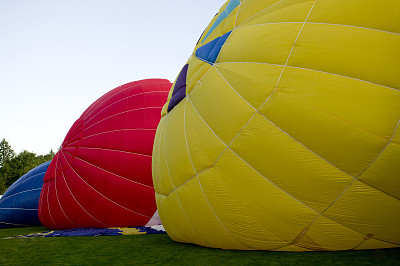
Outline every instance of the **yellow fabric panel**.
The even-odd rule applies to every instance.
[[[246,210],[232,192],[226,187],[224,182],[220,180],[219,167],[217,166],[199,175],[199,179],[203,190],[215,215],[223,226],[225,230],[244,245],[250,249],[256,249],[261,247],[264,249],[270,249],[278,245],[284,246],[286,242],[261,225],[259,221]],[[230,240],[228,239],[223,243],[221,244],[221,248],[227,249],[230,248]],[[202,218],[198,217],[200,213],[196,213],[196,220]],[[218,227],[213,230],[218,230]]]
[[[214,68],[212,68],[193,89],[190,94],[191,101],[199,113],[213,131],[227,144],[232,141],[232,140],[255,111],[245,102],[245,100],[236,93]],[[231,130],[226,130],[227,127]]]
[[[290,252],[300,252],[309,251],[311,250],[303,248],[296,246],[292,245],[288,245],[286,246],[281,248],[273,249],[272,251]]]
[[[194,87],[202,78],[212,66],[203,61],[198,59],[194,56],[191,56],[191,57],[188,62],[189,63],[187,77],[186,91],[186,95],[188,95]]]
[[[215,177],[221,179],[226,185],[226,187],[244,209],[246,213],[252,217],[251,221],[256,224],[260,224],[267,230],[273,233],[273,238],[265,234],[265,239],[276,244],[273,249],[289,243],[294,239],[297,234],[318,215],[315,211],[301,203],[281,188],[263,176],[236,155],[233,151],[227,150],[219,160],[215,167],[221,173]],[[251,232],[254,228],[243,227],[244,232]],[[261,236],[253,235],[255,240]],[[232,208],[227,208],[228,212]],[[231,222],[236,222],[236,218]],[[276,241],[277,238],[282,241]]]
[[[308,21],[313,22],[338,24],[356,26],[392,32],[400,34],[400,22],[399,1],[387,0],[380,1],[372,0],[334,0],[336,1],[328,0],[318,0],[315,9],[310,15]]]
[[[231,33],[228,40],[225,44],[219,55],[217,62],[260,62],[284,65],[291,50],[295,39],[302,25],[301,23],[284,23],[282,24],[269,24],[243,28],[238,28]]]
[[[185,105],[180,104],[175,107],[165,118],[165,124],[163,138],[164,136],[164,146],[165,160],[167,165],[167,169],[170,175],[173,179],[173,183],[175,187],[181,186],[189,178],[195,175],[190,156],[189,157],[185,134],[184,127],[184,111]]]
[[[282,69],[284,67],[280,66],[263,64],[241,63],[221,63],[216,65],[217,71],[219,71],[226,81],[248,102],[257,110],[274,90]]]
[[[236,25],[237,12],[238,12],[239,7],[240,6],[236,7],[224,21],[222,24],[223,24],[223,27],[220,35],[216,35],[215,37],[218,37],[232,30]],[[211,40],[214,39],[212,35],[211,37]]]
[[[117,227],[114,229],[118,229],[122,231],[122,235],[137,235],[146,234],[146,232],[141,232],[137,229],[135,228],[124,227],[126,228]]]
[[[258,14],[264,10],[267,10],[272,8],[278,3],[282,2],[282,0],[266,0],[262,1],[256,0],[248,0],[246,1],[241,1],[241,3],[237,20],[237,25],[240,25],[250,20]]]
[[[185,112],[185,124],[187,140],[189,150],[196,172],[198,173],[205,170],[213,165],[222,152],[225,150],[226,146],[208,127],[197,112],[190,101],[186,97],[185,103],[186,107]]]
[[[326,216],[335,221],[359,232],[365,235],[372,234],[374,238],[395,244],[400,245],[400,232],[399,228],[400,222],[400,203],[399,199],[384,193],[359,181],[355,181],[334,203],[324,214]]]
[[[199,180],[203,174],[204,176],[209,172],[215,171],[215,168],[211,168],[206,171],[191,179],[183,186],[179,187],[177,190],[177,194],[181,202],[183,211],[195,230],[206,242],[216,244],[224,248],[231,249],[250,249],[239,240],[231,234],[221,222],[218,216],[217,217],[213,208],[211,207],[214,205],[209,202],[205,195],[204,189],[200,184]],[[200,244],[195,239],[194,243]]]
[[[298,200],[311,207],[319,212],[324,210],[349,184],[354,179],[311,152],[306,148],[292,139],[285,133],[269,122],[258,113],[247,125],[240,136],[232,143],[231,148],[236,153],[264,176],[283,190]]]
[[[335,25],[313,24],[307,23],[304,27],[298,40],[299,45],[295,47],[287,65],[292,66],[307,68],[346,76],[363,80],[397,89],[400,89],[400,77],[399,73],[400,67],[400,40],[399,35],[367,29]],[[384,49],[381,48],[384,42]]]
[[[314,0],[297,0],[295,1],[281,1],[259,13],[250,19],[240,24],[238,27],[245,27],[253,25],[264,24],[268,23],[291,22],[304,22],[306,18],[314,3]]]
[[[295,246],[301,246],[301,247],[313,250],[349,250],[354,248],[360,245],[364,241],[365,235],[362,234],[348,228],[321,215],[315,220],[304,234],[302,234],[296,242]]]
[[[176,192],[173,192],[167,197],[156,194],[156,201],[160,218],[167,233],[173,240],[181,242],[187,242],[191,243],[195,242],[200,245],[207,245],[207,243],[199,232],[194,230],[193,225],[189,221],[187,217],[183,211],[180,200],[177,196]]]
[[[260,110],[261,113],[285,132],[314,153],[317,154],[339,169],[352,176],[357,176],[373,161],[386,144],[386,140],[367,131],[354,126],[332,115],[301,102],[301,99],[293,95],[277,91]]]
[[[355,249],[355,250],[374,249],[393,248],[400,247],[397,245],[381,241],[371,238],[366,237],[366,238],[362,244],[356,248]]]
[[[154,189],[159,193],[163,195],[169,194],[174,188],[171,178],[169,175],[169,171],[166,162],[164,144],[164,138],[165,116],[160,121],[156,134],[155,140],[154,141],[154,145],[152,159],[152,170]]]
[[[337,118],[371,133],[389,140],[393,133],[393,128],[397,123],[400,118],[400,95],[399,91],[374,84],[332,74],[305,69],[286,67],[284,75],[280,81],[278,90],[294,97],[300,101],[315,108],[320,112],[328,113]]]
[[[399,199],[400,199],[400,180],[399,176],[400,170],[400,130],[397,125],[395,135],[389,144],[384,149],[377,159],[368,168],[360,177],[359,180],[360,180]]]

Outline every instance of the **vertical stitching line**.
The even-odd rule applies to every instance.
[[[47,192],[46,196],[47,195],[46,199],[47,203],[47,206],[48,212],[52,222],[53,222],[54,226],[57,226],[51,214],[50,208],[49,205],[49,199],[48,199],[50,191],[50,183],[48,187],[47,185]]]
[[[106,199],[116,205],[126,210],[136,214],[144,217],[151,218],[151,217],[140,213],[136,211],[130,209],[118,203],[107,197],[99,191],[97,190],[93,187],[81,177],[69,163],[67,160],[67,162],[72,171],[88,186],[94,191],[100,195],[102,197]],[[64,159],[65,158],[66,160],[66,158],[63,152]]]
[[[367,166],[366,169],[361,172],[357,177],[357,179],[369,169],[375,161],[379,158],[389,145],[392,141],[396,133],[399,126],[400,120],[400,119],[399,119],[396,126],[394,131],[390,139],[387,144],[377,156],[370,164],[370,165]]]
[[[354,182],[358,180],[358,178],[371,166],[368,166],[363,172],[353,179],[353,180],[343,191],[334,201],[317,216],[303,231],[299,236],[297,236],[299,237],[292,242],[297,243],[301,238],[308,230],[313,223],[325,212],[335,203],[339,200],[339,199],[350,187]],[[393,134],[391,138],[387,144],[381,152],[370,165],[378,158],[389,145],[392,140],[393,139],[399,125],[400,121],[400,120],[399,120]],[[337,223],[341,225],[343,224]],[[326,217],[325,214],[324,217]]]
[[[276,91],[278,87],[282,76],[284,71],[285,71],[287,65],[291,55],[294,49],[298,39],[313,9],[317,1],[318,0],[315,0],[313,5],[310,10],[304,22],[301,27],[295,40],[290,51],[284,66],[281,72],[274,90],[266,100],[261,105],[258,109],[258,112],[262,107],[271,97]]]
[[[230,35],[228,37],[222,45],[220,49],[220,51],[217,56],[217,58],[216,58],[214,63],[208,62],[206,60],[206,62],[211,64],[212,66],[217,63],[219,58],[221,54],[221,52],[222,50],[226,43],[227,45],[228,41],[228,40],[231,36],[236,28],[236,23],[239,12],[239,11],[242,3],[240,0],[240,2],[237,13],[236,14],[235,24],[232,30],[231,31]],[[200,59],[201,61],[202,59],[196,56],[196,58]],[[205,61],[204,59],[203,61]],[[229,17],[229,14],[228,15]]]
[[[39,201],[38,212],[39,220],[42,221],[43,217],[42,213],[43,203],[43,196],[42,196],[44,192],[43,191],[44,183],[39,197]]]
[[[224,229],[228,232],[230,236],[241,244],[249,248],[252,248],[250,247],[241,241],[236,237],[232,234],[232,232],[227,229],[227,228],[220,219],[214,210],[209,201],[205,193],[199,178],[199,176],[194,166],[190,153],[187,140],[186,127],[186,108],[188,100],[188,98],[187,96],[185,101],[184,116],[184,131],[186,146],[190,161],[198,181],[200,188],[205,199],[212,212]]]
[[[57,177],[58,177],[57,173],[58,161],[59,163],[58,158],[60,157],[57,157],[56,165],[55,170],[55,176],[54,180],[55,186],[55,192],[58,203],[64,215],[68,220],[70,223],[74,224],[71,219],[67,216],[62,206],[58,196],[57,183]],[[61,162],[60,163],[61,165]]]
[[[164,131],[164,134],[162,134],[164,138],[164,157],[168,173],[168,175],[170,179],[174,189],[170,194],[173,192],[175,192],[178,202],[183,214],[194,232],[204,241],[207,243],[208,243],[195,229],[193,225],[190,221],[185,212],[182,205],[175,187],[175,185],[171,176],[167,158],[166,153],[166,147],[165,142],[166,144],[165,138],[166,134],[164,130],[165,130],[165,126],[167,122],[169,116],[167,115],[165,119],[165,121],[162,128],[162,131]],[[175,112],[176,109],[175,108],[170,111]]]
[[[68,185],[68,184],[65,177],[64,172],[61,172],[65,183],[71,195],[74,199],[77,204],[82,208],[82,210],[97,222],[98,222],[106,226],[106,224],[102,222],[89,213],[79,202],[75,197]],[[61,152],[64,158],[68,165],[70,165],[69,164],[66,157],[65,156],[62,150],[58,151]]]
[[[240,0],[240,2],[237,13],[236,14],[235,22],[234,29],[236,28],[237,22],[238,17],[240,10],[243,0]]]
[[[45,185],[45,183],[43,183],[41,192],[39,197],[39,201],[38,212],[39,220],[43,220],[42,210],[43,206],[43,197],[44,191],[43,189]],[[56,155],[58,159],[58,155],[56,153]],[[50,165],[49,163],[49,165],[48,168]]]
[[[261,176],[284,193],[306,207],[310,209],[318,214],[321,214],[309,206],[297,199],[284,190],[282,189],[267,178],[259,172],[242,158],[232,150],[230,148],[226,148],[220,155],[217,159],[216,161],[210,168],[216,164],[224,152],[228,149],[233,153],[241,160],[258,174]],[[210,127],[200,114],[193,104],[192,102],[191,103],[197,113],[201,119],[214,135],[226,146],[227,146],[219,137]],[[356,230],[345,225],[341,224],[343,226],[353,231],[362,235],[364,235]],[[373,237],[370,237],[377,240],[392,244],[396,244],[397,245],[396,243],[392,243],[384,240]],[[332,221],[339,224],[338,222],[329,217],[322,215],[323,216]],[[161,195],[167,197],[179,187],[176,188],[176,189],[167,195]],[[191,177],[187,182],[192,179],[196,177],[196,176]],[[202,171],[203,172],[209,169],[209,168]],[[191,101],[191,100],[189,96],[189,101]]]
[[[221,153],[219,157],[218,157],[216,161],[213,165],[215,165],[218,161],[224,152],[228,149],[233,153],[246,164],[257,173],[268,181],[273,185],[283,192],[287,194],[289,196],[303,205],[318,213],[318,212],[309,206],[302,202],[297,199],[278,186],[263,175],[259,172],[242,158],[236,153],[231,149],[230,149],[229,145],[225,144],[219,137],[210,127],[208,124],[200,114],[191,101],[191,103],[194,108],[203,122],[204,122],[213,134],[223,143],[226,147]]]
[[[231,144],[239,135],[244,129],[257,112],[259,114],[263,117],[270,123],[286,135],[306,149],[330,165],[331,165],[342,172],[354,178],[352,175],[339,168],[332,163],[330,162],[326,159],[322,157],[297,140],[274,123],[261,113],[259,111],[262,105],[257,109],[250,104],[243,96],[236,91],[233,87],[222,75],[218,70],[217,67],[216,69],[219,74],[224,80],[238,96],[242,98],[248,105],[256,111],[254,114],[241,129],[238,133],[228,145],[229,147]],[[273,94],[271,92],[271,94],[269,97]]]
[[[269,96],[261,105],[258,109],[257,112],[265,105],[271,97],[276,91],[279,85],[282,75],[285,70],[291,55],[293,51],[299,37],[311,13],[317,1],[318,0],[315,0],[306,17],[305,20],[300,29],[292,46],[282,70],[280,74],[276,85],[274,90]],[[296,244],[314,222],[322,213],[318,214],[315,219],[303,230],[298,237],[295,238],[291,243]]]

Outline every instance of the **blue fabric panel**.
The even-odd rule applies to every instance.
[[[231,33],[231,31],[223,35],[200,47],[197,49],[195,53],[196,57],[207,62],[207,63],[211,64],[215,63],[216,60],[219,54],[222,47]]]
[[[236,7],[240,5],[240,0],[231,0],[226,7],[225,12],[228,14],[230,14]]]
[[[50,163],[50,161],[36,167],[20,178],[6,191],[0,200],[0,228],[4,228],[16,226],[37,226],[41,225],[38,215],[38,207],[41,190],[45,173]]]
[[[164,234],[166,233],[164,229],[155,229],[151,227],[142,226],[140,227],[116,228],[81,228],[62,230],[53,231],[49,231],[24,235],[10,237],[12,238],[16,238],[39,237],[55,237],[78,236],[107,236],[122,235],[125,229],[133,228],[137,229],[138,233],[127,233],[131,235],[138,234]]]
[[[169,112],[180,102],[186,97],[186,80],[188,68],[188,64],[186,64],[182,69],[175,83],[172,96],[169,103],[168,108],[168,112]]]
[[[240,0],[231,0],[226,7],[224,11],[220,13],[220,14],[214,22],[213,24],[210,28],[206,35],[203,39],[201,43],[203,43],[214,30],[229,14],[240,4]]]
[[[147,234],[165,234],[166,232],[161,230],[157,230],[150,227],[145,226],[142,226],[138,227],[134,227],[137,229],[141,232],[145,232]]]
[[[70,236],[102,236],[121,235],[122,231],[118,229],[100,228],[75,228],[77,229],[73,229],[63,230],[53,231],[43,236],[47,237]]]

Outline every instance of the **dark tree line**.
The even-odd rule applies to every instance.
[[[24,150],[18,154],[15,153],[8,141],[4,139],[0,142],[0,195],[4,193],[12,184],[22,176],[35,167],[41,164],[50,160],[54,157],[55,154],[52,149],[48,154],[44,155],[37,155],[34,153]]]

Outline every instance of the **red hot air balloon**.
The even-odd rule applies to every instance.
[[[156,207],[151,170],[152,150],[156,129],[160,119],[161,108],[167,99],[168,92],[172,84],[166,79],[149,79],[129,83],[116,88],[105,94],[91,105],[72,126],[64,140],[61,147],[50,164],[45,176],[39,204],[39,218],[44,226],[54,229],[63,229],[83,227],[141,226],[148,222],[156,211]]]

